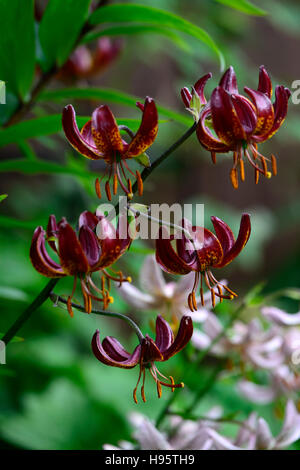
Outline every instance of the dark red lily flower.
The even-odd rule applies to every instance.
[[[97,330],[92,339],[92,349],[94,354],[99,361],[110,366],[128,369],[132,368],[139,364],[140,370],[138,380],[133,392],[133,397],[136,404],[137,400],[136,394],[139,383],[143,374],[143,380],[141,390],[141,395],[144,402],[146,401],[144,389],[145,379],[145,372],[148,368],[156,383],[158,396],[160,399],[162,392],[161,386],[169,387],[173,391],[177,388],[181,388],[185,385],[183,383],[175,384],[173,379],[170,375],[170,383],[160,380],[158,375],[164,379],[168,380],[156,367],[155,362],[162,362],[167,360],[185,347],[192,337],[193,331],[193,325],[191,317],[187,316],[182,317],[177,334],[175,339],[171,328],[161,315],[156,318],[156,338],[154,342],[147,334],[141,342],[134,350],[132,354],[128,353],[118,341],[113,337],[105,337],[101,345],[99,330]]]
[[[156,259],[163,270],[169,273],[185,275],[193,271],[195,272],[195,279],[192,291],[188,297],[188,303],[191,311],[197,310],[196,296],[195,292],[201,279],[200,290],[201,302],[204,307],[203,288],[203,277],[207,288],[211,291],[212,304],[215,305],[215,294],[222,300],[223,298],[232,299],[238,295],[225,285],[219,283],[211,272],[211,268],[221,268],[227,265],[236,258],[246,244],[249,238],[251,230],[250,218],[249,214],[243,214],[241,220],[239,233],[236,241],[230,227],[223,221],[216,217],[211,217],[216,235],[205,228],[201,227],[193,227],[186,220],[182,221],[182,226],[188,230],[191,235],[190,241],[183,233],[181,238],[176,239],[176,247],[173,248],[172,243],[175,239],[174,235],[168,236],[167,228],[161,227],[159,237],[156,241]],[[225,296],[223,293],[223,288],[228,292]]]
[[[201,110],[207,102],[204,93],[204,89],[207,81],[213,76],[210,72],[202,77],[196,82],[191,91],[187,87],[181,88],[181,94],[182,100],[186,108],[193,116],[197,123],[200,117]]]
[[[146,97],[145,104],[137,103],[137,105],[143,112],[142,120],[139,128],[135,136],[130,130],[125,128],[132,140],[128,143],[122,139],[119,128],[113,114],[107,105],[103,105],[95,109],[92,115],[92,119],[87,122],[80,132],[77,126],[75,112],[72,105],[67,105],[63,111],[62,122],[65,134],[71,145],[79,152],[86,157],[94,160],[103,159],[107,163],[109,174],[105,187],[108,199],[111,200],[111,192],[109,182],[113,176],[113,194],[117,193],[118,182],[128,197],[132,197],[132,184],[130,178],[127,177],[125,169],[137,179],[138,184],[139,194],[143,193],[143,184],[140,173],[137,170],[135,175],[130,169],[126,161],[127,159],[136,158],[142,154],[151,146],[155,139],[158,131],[158,116],[155,103],[152,98]],[[96,185],[96,190],[99,197],[101,197],[100,183],[97,178]]]
[[[97,41],[95,49],[91,51],[87,46],[82,45],[75,49],[75,50],[64,65],[59,73],[59,78],[64,79],[84,78],[91,77],[101,72],[117,58],[121,49],[121,44],[120,40],[114,41],[107,37],[102,37]]]
[[[85,210],[79,217],[78,235],[64,217],[58,224],[54,215],[50,215],[46,232],[41,226],[36,228],[33,237],[30,250],[30,258],[35,269],[44,276],[52,278],[59,278],[67,276],[74,276],[74,284],[72,293],[68,297],[67,305],[69,313],[73,316],[71,301],[75,291],[78,277],[80,280],[86,312],[91,313],[91,303],[92,299],[103,302],[104,309],[114,300],[109,294],[110,280],[121,282],[131,281],[130,277],[125,279],[120,271],[112,276],[107,270],[128,248],[132,241],[129,237],[125,238],[119,237],[120,217],[117,229],[100,213],[94,214]],[[92,272],[101,271],[101,288],[97,287],[91,277]],[[58,258],[58,262],[54,261],[49,255],[46,248],[46,242]],[[101,297],[94,295],[91,290],[96,291]],[[97,233],[101,232],[101,237],[97,238]],[[105,287],[105,280],[108,286]]]
[[[236,77],[233,67],[229,68],[223,76],[217,88],[215,88],[208,103],[201,114],[197,129],[197,136],[203,147],[211,152],[213,162],[216,163],[216,153],[233,152],[233,167],[230,174],[233,187],[238,189],[238,167],[239,165],[241,181],[245,180],[245,175],[243,157],[247,159],[255,170],[255,182],[258,183],[259,173],[270,179],[272,173],[268,170],[267,159],[258,152],[256,145],[269,139],[278,131],[286,116],[288,108],[288,101],[291,94],[290,89],[278,85],[275,90],[275,101],[272,105],[272,82],[265,68],[261,65],[259,73],[259,83],[256,91],[247,87],[243,88],[250,98],[239,94]],[[277,167],[276,158],[272,154],[271,160],[273,174],[277,175]],[[211,123],[217,136],[215,136],[207,123]]]

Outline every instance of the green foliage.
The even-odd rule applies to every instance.
[[[0,0],[0,29],[1,33],[0,50],[0,78],[6,82],[7,89],[11,91],[23,100],[25,99],[30,88],[33,79],[35,64],[35,48],[34,25],[34,16],[33,14],[34,0],[16,0],[10,1],[4,0]]]
[[[207,32],[201,28],[184,19],[179,16],[164,10],[136,4],[116,4],[104,7],[97,10],[91,15],[90,20],[91,24],[116,23],[140,23],[148,25],[158,25],[162,27],[173,29],[194,37],[208,46],[217,54],[222,70],[224,67],[224,58],[222,53],[216,44]]]
[[[260,16],[268,14],[262,9],[256,6],[251,2],[247,0],[214,0],[219,3],[223,4],[237,10],[250,15],[255,15]]]
[[[39,28],[39,37],[44,56],[41,62],[42,68],[46,71],[56,64],[60,66],[64,64],[72,50],[80,32],[87,18],[91,0],[50,0],[44,13]]]

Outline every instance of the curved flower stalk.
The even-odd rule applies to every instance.
[[[164,362],[184,348],[191,338],[193,331],[193,325],[191,317],[185,315],[181,320],[177,334],[175,338],[169,324],[164,320],[162,316],[158,316],[156,320],[156,337],[154,342],[147,334],[143,339],[139,345],[134,350],[132,354],[126,351],[116,338],[110,337],[105,337],[101,345],[99,329],[97,330],[92,339],[92,349],[95,356],[100,362],[110,366],[129,369],[139,365],[140,369],[138,380],[133,392],[133,397],[136,404],[137,402],[137,389],[143,375],[141,391],[142,401],[146,401],[144,388],[146,368],[156,382],[158,396],[160,399],[162,392],[162,386],[170,387],[173,391],[177,388],[181,388],[185,385],[183,383],[175,384],[173,377],[170,376],[170,383],[161,380],[158,376],[162,377],[162,379],[169,380],[156,367],[155,362]]]
[[[191,235],[191,241],[183,234],[181,238],[176,239],[176,249],[172,247],[172,242],[175,238],[174,234],[169,236],[164,227],[160,227],[159,237],[156,242],[156,260],[164,271],[173,274],[186,275],[194,271],[194,284],[191,292],[188,297],[188,304],[191,311],[197,310],[196,291],[200,280],[200,297],[202,306],[204,306],[203,279],[211,295],[212,305],[215,306],[215,295],[221,299],[232,299],[238,295],[225,285],[216,280],[210,268],[221,268],[229,264],[241,251],[245,246],[249,238],[251,230],[250,218],[249,214],[243,214],[241,220],[239,234],[236,240],[229,226],[223,221],[216,217],[211,217],[216,235],[205,228],[199,227],[193,227],[184,220],[183,225],[189,225],[189,231]],[[222,293],[224,288],[226,294]]]
[[[63,110],[62,119],[63,128],[66,136],[70,144],[80,153],[86,157],[93,160],[103,159],[107,165],[106,171],[102,178],[108,173],[108,177],[105,184],[105,189],[108,199],[111,200],[111,192],[110,181],[112,178],[113,184],[113,194],[117,194],[118,184],[129,198],[132,198],[132,183],[130,177],[134,177],[138,184],[138,191],[140,195],[143,193],[143,182],[139,171],[133,172],[127,164],[127,160],[133,158],[138,159],[152,144],[157,136],[158,128],[158,116],[155,101],[147,96],[144,105],[138,102],[137,105],[143,114],[141,123],[139,128],[135,135],[128,129],[124,128],[129,134],[131,140],[128,144],[121,136],[120,129],[113,114],[107,105],[102,105],[94,110],[91,120],[86,123],[80,132],[76,122],[75,110],[71,104],[67,105]],[[96,191],[99,198],[101,198],[101,193],[100,180],[96,179]]]
[[[98,74],[104,70],[119,56],[121,49],[121,42],[118,40],[113,41],[108,37],[101,37],[96,43],[94,50],[90,50],[87,46],[83,45],[79,46],[71,55],[60,71],[58,77],[59,78],[64,80],[69,79],[88,78]]]
[[[124,238],[119,237],[120,217],[117,229],[100,213],[95,214],[85,211],[80,215],[78,225],[78,235],[64,217],[57,223],[54,215],[50,215],[46,231],[40,226],[35,229],[30,250],[30,258],[35,269],[44,276],[52,278],[59,278],[67,276],[74,276],[74,283],[72,292],[68,297],[67,305],[69,313],[73,316],[71,302],[76,288],[77,280],[80,280],[86,313],[90,313],[92,309],[92,299],[102,302],[104,310],[114,300],[109,294],[110,279],[121,283],[126,281],[131,282],[130,278],[124,278],[121,272],[112,275],[106,270],[127,250],[131,243],[130,237]],[[91,276],[96,271],[101,271],[101,288],[97,287]],[[46,247],[46,241],[49,247],[58,258],[58,263],[49,256]],[[96,229],[99,236],[101,232],[101,239],[96,235]],[[96,296],[93,291],[97,292]]]
[[[141,289],[129,283],[123,284],[119,287],[118,291],[123,299],[131,306],[137,309],[144,310],[151,310],[155,309],[161,312],[164,317],[171,319],[172,323],[177,326],[180,319],[185,315],[190,315],[190,310],[187,302],[186,293],[192,289],[194,282],[194,274],[190,273],[183,277],[177,282],[167,282],[162,274],[163,272],[161,268],[157,263],[154,255],[147,255],[141,269],[139,281]],[[206,309],[202,308],[195,312],[191,315],[194,322],[201,322],[205,320],[208,313]],[[210,291],[204,294],[204,306],[208,309],[212,307]],[[200,303],[200,296],[197,296],[195,301]]]
[[[267,159],[258,152],[257,145],[269,139],[278,131],[286,116],[288,109],[288,101],[291,94],[290,90],[281,85],[276,87],[274,105],[271,101],[272,95],[272,82],[264,66],[261,66],[259,72],[259,81],[257,91],[246,87],[244,89],[248,96],[241,95],[238,90],[236,76],[233,67],[229,68],[220,80],[219,86],[214,89],[208,103],[201,113],[197,129],[198,140],[204,148],[211,152],[212,160],[216,164],[216,153],[222,153],[233,152],[233,166],[230,173],[231,181],[234,188],[238,189],[238,168],[239,168],[241,181],[245,180],[244,158],[249,161],[255,171],[255,180],[257,184],[260,173],[269,179],[272,174],[268,169]],[[276,157],[271,155],[272,173],[277,175],[277,168]],[[210,130],[211,123],[215,134]]]

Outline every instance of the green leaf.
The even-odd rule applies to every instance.
[[[40,94],[38,100],[41,101],[85,99],[93,99],[102,102],[110,102],[125,105],[136,108],[136,101],[140,101],[141,99],[119,91],[111,89],[106,89],[94,88],[68,88],[56,90],[45,91]],[[191,124],[191,119],[181,114],[162,106],[157,106],[158,111],[162,115],[185,125],[190,126]]]
[[[86,34],[81,42],[81,44],[87,43],[96,39],[103,36],[125,36],[144,34],[156,34],[164,36],[171,40],[175,44],[182,49],[187,52],[191,52],[191,47],[180,35],[169,29],[155,25],[139,25],[134,24],[130,25],[121,25],[114,27],[105,28],[100,31],[93,32]]]
[[[224,58],[222,53],[214,41],[206,31],[181,17],[167,11],[142,5],[134,4],[115,4],[100,8],[93,13],[90,18],[90,23],[96,25],[96,24],[111,23],[141,23],[147,25],[156,25],[160,27],[168,28],[185,33],[196,38],[211,48],[218,56],[222,70],[224,67]]]
[[[6,82],[7,88],[24,100],[31,86],[34,74],[35,62],[35,47],[34,24],[34,0],[14,0],[10,1],[4,0],[0,0],[0,29],[1,33],[0,50],[0,78]]]
[[[0,195],[0,202],[7,198],[8,195],[7,194],[4,194]]]
[[[260,8],[256,6],[251,2],[247,0],[214,0],[219,3],[223,4],[237,10],[250,15],[261,16],[265,15],[268,13],[267,12]]]
[[[24,340],[25,339],[20,337],[14,336],[12,340],[11,341],[12,343],[23,342]],[[4,333],[1,333],[0,331],[0,338],[4,337]]]
[[[21,122],[4,129],[0,129],[0,147],[13,143],[17,143],[30,138],[35,138],[55,134],[62,131],[61,114],[55,114],[41,117]],[[140,119],[118,119],[118,125],[125,125],[136,130],[140,123]],[[78,116],[77,119],[78,126],[81,127],[91,118],[87,117]]]
[[[150,167],[151,165],[150,159],[148,155],[145,153],[142,154],[134,158],[134,160],[145,167]]]
[[[91,0],[50,0],[42,17],[39,29],[39,37],[41,46],[45,57],[42,62],[42,66],[45,71],[50,69],[55,63],[59,66],[64,64],[72,50],[83,26],[88,16],[89,8]]]

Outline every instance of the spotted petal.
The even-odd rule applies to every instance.
[[[111,158],[117,152],[122,153],[124,149],[122,140],[118,126],[114,116],[110,109],[107,105],[103,105],[97,108],[96,108],[92,115],[92,119],[91,128],[92,134],[95,144],[100,152],[107,158]]]
[[[147,97],[144,104],[142,121],[140,126],[137,132],[130,143],[127,150],[123,156],[123,158],[129,158],[136,157],[140,155],[146,151],[152,144],[157,136],[158,128],[158,115],[155,103],[153,99],[149,97]]]
[[[234,244],[224,255],[223,260],[214,266],[218,267],[223,267],[230,263],[240,253],[247,243],[250,236],[251,231],[250,214],[243,214],[241,220],[239,233],[237,238]]]
[[[263,136],[268,133],[271,129],[273,125],[274,121],[274,110],[271,101],[267,95],[261,92],[253,90],[245,86],[245,91],[250,97],[255,105],[257,117],[257,124],[255,129],[254,134]]]
[[[231,146],[228,146],[217,137],[214,136],[210,130],[206,125],[205,120],[210,117],[211,113],[211,109],[208,105],[202,112],[199,119],[196,131],[198,139],[202,146],[206,149],[210,151],[221,153],[225,153],[231,150]]]
[[[64,108],[62,116],[62,125],[66,136],[70,144],[80,153],[86,157],[90,159],[96,160],[102,157],[100,153],[95,146],[91,145],[89,140],[85,140],[81,134],[78,128],[76,121],[76,115],[73,106],[69,104]]]

